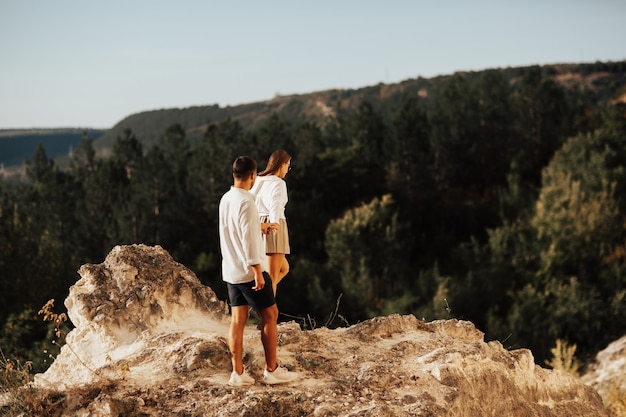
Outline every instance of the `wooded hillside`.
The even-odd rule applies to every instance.
[[[382,118],[388,119],[394,115],[409,97],[419,97],[422,102],[429,102],[438,95],[450,78],[461,76],[470,84],[490,72],[497,72],[507,83],[514,84],[520,80],[530,67],[498,69],[474,72],[464,72],[431,78],[410,79],[396,84],[380,84],[359,89],[331,90],[299,95],[277,96],[271,100],[221,108],[217,105],[201,106],[179,109],[163,109],[134,114],[122,120],[93,145],[102,155],[108,155],[116,138],[127,129],[132,129],[146,148],[156,144],[163,131],[173,124],[180,124],[192,144],[199,143],[208,125],[229,119],[236,121],[246,130],[258,128],[270,115],[277,115],[280,119],[291,122],[303,119],[322,127],[342,112],[356,110],[363,101],[368,101]],[[572,64],[548,65],[541,67],[541,73],[568,91],[584,91],[596,104],[604,104],[619,97],[616,93],[623,90],[626,83],[624,66],[626,62],[604,63],[599,62],[592,64]]]
[[[52,160],[40,146],[26,165],[26,180],[17,184],[0,179],[0,347],[5,355],[34,361],[38,370],[47,366],[41,352],[55,350],[49,343],[54,330],[42,323],[37,311],[48,299],[56,298],[58,310],[83,263],[100,263],[114,245],[136,243],[162,246],[226,300],[225,287],[221,280],[217,225],[217,203],[232,182],[231,163],[241,153],[254,157],[262,169],[272,151],[285,148],[292,156],[292,170],[286,178],[290,199],[287,210],[292,246],[291,271],[277,290],[281,320],[297,320],[304,328],[341,325],[388,313],[410,313],[427,320],[453,317],[472,321],[489,339],[498,339],[507,347],[529,347],[542,365],[558,339],[576,347],[583,361],[626,332],[626,99],[626,62],[501,69],[452,75],[360,89],[322,92],[221,109],[215,106],[153,111],[129,116],[96,141],[87,136],[64,164]]]

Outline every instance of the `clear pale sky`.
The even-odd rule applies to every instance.
[[[60,127],[109,128],[128,115],[148,110],[216,104],[223,106],[263,101],[279,95],[299,94],[335,88],[358,88],[376,84],[398,82],[411,78],[451,74],[456,71],[525,66],[539,64],[626,60],[626,0],[521,0],[517,1],[497,0],[379,0],[254,1],[170,0],[0,0],[0,128]]]

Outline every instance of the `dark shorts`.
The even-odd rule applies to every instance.
[[[267,272],[263,272],[265,284],[262,290],[256,291],[251,288],[256,284],[254,280],[246,283],[236,284],[227,283],[228,293],[229,299],[231,306],[251,305],[252,309],[258,312],[275,304],[275,298],[273,292],[272,281],[269,274]]]

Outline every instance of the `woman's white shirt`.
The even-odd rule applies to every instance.
[[[279,219],[286,219],[285,214],[285,207],[288,201],[287,187],[285,181],[279,177],[274,175],[268,175],[266,176],[257,176],[254,185],[250,191],[256,197],[256,205],[260,216],[269,216],[269,223],[279,223]]]

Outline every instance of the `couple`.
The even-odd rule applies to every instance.
[[[219,229],[223,280],[227,283],[228,295],[231,306],[231,321],[229,333],[229,346],[233,368],[229,382],[233,386],[252,385],[255,381],[243,367],[243,345],[244,331],[250,308],[258,312],[262,318],[261,338],[265,353],[266,365],[262,382],[269,384],[287,383],[296,379],[297,374],[277,365],[277,350],[278,338],[277,327],[278,311],[275,300],[276,285],[290,271],[285,255],[289,250],[288,233],[284,216],[284,208],[287,201],[287,190],[283,179],[290,168],[291,157],[284,151],[276,151],[270,157],[267,168],[257,176],[257,163],[252,159],[242,155],[233,162],[233,185],[220,201],[219,210]]]

